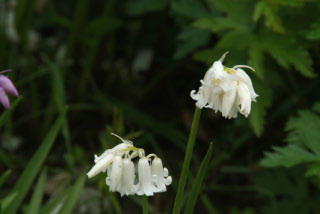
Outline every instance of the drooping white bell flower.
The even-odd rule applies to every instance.
[[[113,158],[113,164],[112,162],[111,170],[106,179],[107,186],[108,185],[109,185],[109,189],[111,192],[120,191],[121,187],[122,169],[122,157],[118,155]]]
[[[157,192],[162,192],[166,191],[166,186],[170,185],[172,181],[171,176],[168,176],[168,170],[163,167],[161,159],[154,154],[147,155],[146,157],[143,149],[134,147],[132,143],[117,136],[123,142],[111,149],[106,150],[101,156],[95,156],[95,161],[96,163],[93,167],[87,174],[89,178],[94,176],[101,172],[105,172],[107,169],[106,185],[108,185],[111,192],[118,192],[122,195],[131,195],[133,194],[150,196]],[[138,177],[136,174],[135,166],[132,159],[138,157],[140,158],[138,162]],[[150,161],[152,156],[155,157],[152,162],[150,167]],[[136,182],[136,177],[138,178]]]
[[[121,187],[119,193],[120,191],[121,196],[126,195],[130,195],[134,194],[137,190],[138,189],[138,185],[136,184],[134,184],[135,178],[135,172],[134,163],[128,158],[124,158],[122,161],[122,168]]]
[[[163,165],[161,159],[157,157],[155,157],[152,162],[151,166],[151,170],[155,186],[156,186],[157,192],[165,192],[166,190],[166,186],[170,185],[172,182],[172,177],[170,176],[168,176],[168,170],[167,168],[163,168]]]
[[[153,185],[152,181],[152,177],[151,168],[149,164],[149,161],[147,157],[143,157],[139,159],[138,166],[138,172],[139,184],[139,188],[136,193],[139,195],[141,195],[152,196],[157,190],[155,186]]]
[[[106,150],[104,153],[99,156],[95,155],[95,159],[94,160],[95,164],[92,168],[87,174],[88,178],[92,178],[93,177],[101,172],[105,172],[107,168],[112,162],[115,155],[117,155],[121,156],[128,151],[126,151],[126,150],[131,147],[133,147],[132,142],[130,141],[125,140],[118,136],[113,133],[110,133],[118,138],[123,142],[119,144],[111,149]]]
[[[254,99],[258,96],[255,92],[250,78],[241,68],[247,68],[255,70],[249,66],[243,65],[237,65],[232,68],[228,68],[222,65],[223,60],[228,52],[226,52],[219,60],[214,62],[212,66],[206,73],[203,80],[200,81],[202,84],[197,92],[194,90],[191,91],[191,98],[197,101],[196,106],[201,109],[202,107],[214,109],[213,110],[222,112],[222,116],[228,118],[233,118],[237,117],[238,111],[246,117],[250,114],[251,108],[251,102],[256,100]]]
[[[87,174],[88,178],[92,178],[93,177],[101,172],[105,172],[105,171],[109,165],[110,164],[112,163],[113,159],[114,156],[111,154],[107,154],[109,155],[106,155],[102,158],[98,160],[100,161],[95,161],[96,163]]]

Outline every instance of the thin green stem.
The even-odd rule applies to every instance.
[[[185,157],[181,173],[179,182],[176,196],[173,211],[174,214],[178,214],[180,213],[181,205],[183,197],[184,190],[188,174],[191,159],[196,136],[200,117],[201,111],[202,110],[197,107],[196,106],[191,129],[191,130],[188,141]]]
[[[142,198],[142,204],[143,212],[141,213],[145,214],[148,214],[148,199],[146,195],[143,195]]]

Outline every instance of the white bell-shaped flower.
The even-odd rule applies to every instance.
[[[117,155],[113,158],[113,162],[111,167],[111,171],[107,173],[109,173],[107,178],[106,179],[106,184],[109,185],[109,189],[111,192],[120,191],[121,187],[122,169],[122,157]]]
[[[134,194],[137,190],[138,189],[138,185],[136,184],[134,184],[135,178],[135,172],[134,163],[128,158],[126,158],[122,160],[122,170],[121,181],[121,185],[120,192],[121,196],[126,195],[130,195]]]
[[[156,185],[157,192],[165,192],[166,190],[166,186],[170,185],[172,182],[172,177],[170,176],[168,176],[168,170],[167,168],[163,168],[163,165],[161,159],[157,157],[155,157],[155,158],[152,162],[151,166],[151,170],[154,181],[155,187]]]
[[[101,172],[105,172],[105,171],[110,164],[112,163],[113,159],[114,156],[111,154],[107,154],[109,155],[106,155],[102,158],[101,158],[97,161],[94,162],[96,163],[87,174],[88,178],[92,178],[93,177]]]
[[[251,108],[251,102],[256,101],[256,97],[259,96],[255,93],[250,77],[240,68],[248,68],[252,70],[254,69],[250,67],[245,65],[237,65],[232,68],[228,68],[222,65],[222,63],[227,53],[225,53],[219,60],[214,62],[212,66],[206,73],[203,80],[200,81],[201,85],[198,91],[192,90],[190,95],[192,99],[196,100],[196,106],[201,109],[202,107],[214,109],[213,110],[222,112],[222,116],[228,118],[233,118],[237,117],[238,111],[246,117],[250,114]]]
[[[155,186],[153,185],[152,180],[152,175],[151,170],[148,159],[149,158],[143,157],[139,159],[138,166],[138,172],[139,184],[139,188],[136,193],[139,195],[141,195],[152,196],[157,190]]]

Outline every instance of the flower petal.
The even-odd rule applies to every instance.
[[[0,88],[0,103],[5,107],[3,108],[8,109],[10,106],[10,102],[8,97],[6,93],[3,88]]]
[[[19,95],[17,90],[10,79],[6,76],[2,75],[0,75],[0,87],[4,89],[5,91],[6,92],[14,96],[18,96]]]
[[[87,174],[88,178],[92,178],[93,177],[101,172],[106,170],[109,164],[111,164],[112,161],[114,156],[112,154],[108,154],[108,155],[98,160],[94,166],[92,168]]]
[[[237,84],[235,81],[231,83],[231,90],[230,90],[223,95],[222,102],[222,107],[221,111],[223,116],[227,118],[229,115],[230,111],[234,105],[236,96],[237,88]]]

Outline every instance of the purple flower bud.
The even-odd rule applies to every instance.
[[[2,75],[2,73],[9,71],[9,70],[5,71],[0,72],[0,102],[4,107],[4,108],[8,109],[10,106],[10,102],[8,97],[7,94],[8,93],[14,96],[18,96],[19,95],[17,90],[11,80],[6,76]]]
[[[0,87],[0,102],[4,107],[4,108],[8,109],[10,107],[10,103],[7,95],[3,88]]]
[[[0,75],[0,88],[3,88],[5,92],[10,94],[14,96],[18,96],[19,95],[17,90],[10,79],[6,76],[2,75]]]

